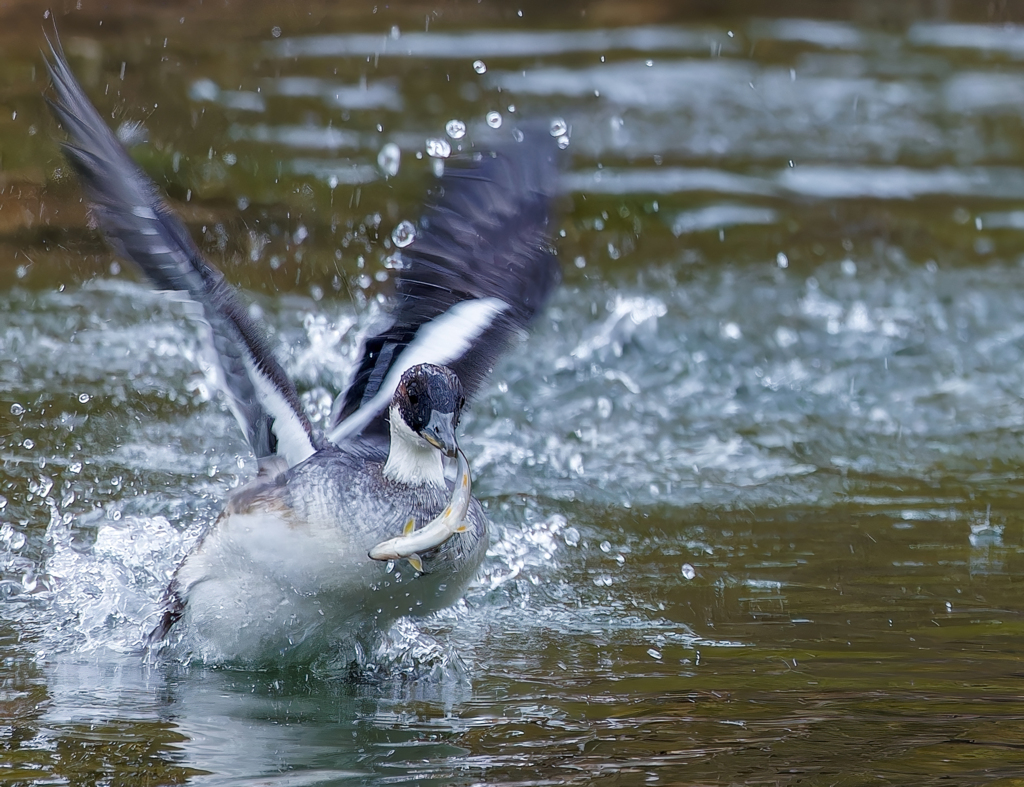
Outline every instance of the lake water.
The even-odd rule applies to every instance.
[[[39,50],[54,21],[40,2],[0,8],[0,780],[7,784],[772,784],[1017,784],[1024,769],[1024,500],[1024,26],[1000,3],[722,3],[579,3],[295,4],[258,3],[103,4],[85,0],[56,14],[59,35],[87,91],[179,211],[211,260],[264,312],[276,348],[316,420],[346,381],[361,337],[386,290],[391,231],[416,216],[444,148],[483,142],[530,121],[563,132],[571,155],[558,242],[565,283],[531,336],[503,359],[463,425],[462,443],[495,530],[490,553],[464,603],[435,617],[397,625],[371,652],[329,655],[306,667],[257,672],[134,655],[171,570],[254,466],[235,424],[199,369],[199,335],[182,307],[157,296],[90,231],[78,186],[59,156]]]

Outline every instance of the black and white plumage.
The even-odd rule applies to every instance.
[[[390,446],[379,440],[354,440],[341,447],[327,446],[287,471],[264,473],[231,495],[222,514],[183,561],[173,577],[162,616],[148,639],[158,644],[175,626],[185,651],[209,661],[234,660],[256,662],[312,659],[322,647],[369,637],[401,616],[427,614],[456,602],[478,568],[487,547],[487,521],[477,500],[470,501],[466,530],[421,556],[420,571],[401,561],[389,572],[383,563],[368,559],[367,551],[382,540],[398,535],[409,518],[423,525],[447,507],[451,495],[443,474],[442,453],[455,452],[454,436],[464,399],[457,379],[449,369],[428,365],[415,367],[404,374],[392,406],[392,438]]]
[[[258,459],[280,454],[292,466],[314,453],[312,428],[301,407],[295,387],[273,355],[260,326],[253,321],[233,289],[216,269],[207,264],[182,222],[170,210],[152,182],[133,161],[96,111],[73,74],[59,46],[51,47],[53,58],[47,65],[58,100],[49,102],[51,109],[73,141],[61,147],[81,180],[98,224],[119,256],[136,262],[157,289],[183,293],[202,308],[202,320],[207,324],[217,363],[218,380],[232,410]]]
[[[468,160],[453,159],[436,191],[440,197],[425,209],[413,242],[396,254],[401,270],[396,286],[396,303],[388,325],[365,343],[362,360],[345,395],[341,397],[328,436],[336,443],[358,433],[386,431],[382,414],[404,370],[417,363],[447,364],[456,372],[470,398],[477,390],[512,337],[531,323],[560,280],[559,267],[550,248],[551,202],[556,179],[555,150],[549,139],[529,138],[513,156],[494,152],[480,153]]]
[[[258,661],[308,657],[327,643],[381,629],[401,615],[428,613],[456,601],[482,561],[487,543],[487,523],[478,501],[472,500],[465,530],[422,556],[422,575],[403,564],[391,571],[366,555],[377,542],[398,535],[409,518],[426,523],[444,509],[450,496],[441,456],[456,454],[455,430],[466,398],[476,392],[509,339],[526,328],[560,280],[549,238],[555,180],[554,149],[546,135],[450,163],[425,210],[413,243],[401,251],[395,302],[384,328],[367,340],[352,383],[339,398],[328,436],[316,435],[301,408],[294,385],[273,355],[262,329],[221,274],[205,261],[186,229],[110,131],[74,77],[60,47],[51,45],[49,69],[56,96],[50,106],[70,138],[63,151],[81,179],[98,225],[120,255],[135,262],[156,287],[180,293],[198,305],[217,361],[221,387],[259,462],[258,477],[231,495],[223,512],[177,569],[151,643],[174,631],[189,652],[204,659]]]

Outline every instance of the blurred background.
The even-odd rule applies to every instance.
[[[341,2],[0,3],[0,773],[8,783],[360,783],[1013,784],[1024,766],[1021,690],[1024,366],[1024,7],[1006,2]],[[503,359],[466,421],[463,442],[496,534],[482,576],[455,610],[395,627],[372,652],[327,653],[315,664],[270,672],[141,659],[133,653],[176,563],[216,515],[227,492],[255,472],[234,422],[200,370],[198,333],[183,308],[153,293],[94,233],[46,106],[45,38],[55,26],[74,70],[97,107],[182,216],[206,254],[260,311],[314,421],[322,422],[390,285],[388,262],[400,222],[413,220],[447,157],[508,139],[526,124],[545,127],[566,151],[565,190],[556,240],[565,283],[531,336]]]

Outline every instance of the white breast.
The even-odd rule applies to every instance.
[[[442,455],[440,451],[414,432],[403,420],[397,407],[392,406],[389,412],[390,430],[390,449],[383,473],[389,479],[411,486],[420,486],[429,484],[444,490],[445,486]]]
[[[187,606],[182,624],[205,660],[235,659],[257,661],[273,657],[306,641],[329,622],[332,629],[343,625],[358,632],[375,613],[373,586],[382,579],[382,567],[367,560],[363,545],[349,542],[335,529],[293,523],[277,511],[224,515],[196,550],[187,557],[176,574],[180,593]]]
[[[474,528],[423,562],[427,573],[418,576],[404,560],[393,565],[369,559],[367,552],[378,542],[398,534],[410,515],[426,522],[443,508],[449,497],[446,487],[406,486],[382,477],[380,464],[325,451],[281,477],[268,475],[252,486],[237,491],[220,518],[179,567],[173,586],[185,607],[170,636],[182,656],[213,662],[281,663],[309,661],[321,654],[340,656],[355,642],[369,643],[400,616],[425,614],[454,602],[474,573],[486,550],[486,526],[477,505],[473,510]],[[431,449],[440,465],[439,451]]]

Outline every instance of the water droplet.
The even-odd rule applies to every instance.
[[[574,547],[578,545],[580,541],[580,532],[574,527],[569,527],[564,530],[563,537],[566,544]]]
[[[21,416],[25,411],[24,407],[18,403],[15,403],[11,405],[10,411],[12,415],[17,416]]]
[[[404,220],[395,227],[392,233],[392,240],[397,247],[404,248],[410,245],[416,239],[416,228],[410,221]]]
[[[384,260],[384,267],[390,270],[404,270],[406,266],[405,260],[398,254],[392,254]]]
[[[434,158],[447,158],[451,153],[451,146],[449,142],[442,138],[433,138],[426,141],[426,151],[428,155]]]
[[[446,133],[453,139],[462,139],[466,133],[466,125],[463,121],[456,119],[452,119],[445,125]]]
[[[22,443],[23,447],[30,450],[34,448],[34,441],[29,438],[25,438]]]
[[[381,149],[378,155],[377,160],[379,168],[388,176],[392,176],[396,175],[399,169],[401,157],[401,149],[394,143],[386,143]]]
[[[487,72],[487,67],[485,63],[481,60],[475,60],[473,64],[473,68],[475,72],[479,74],[483,74]]]
[[[600,547],[601,551],[607,553],[611,551],[611,545],[609,541],[605,540],[600,543]]]
[[[328,184],[330,189],[336,189],[339,183],[338,177],[335,175],[331,175],[328,179]]]
[[[70,464],[69,467],[70,472],[76,474],[80,473],[83,467],[82,463],[77,461]]]
[[[778,267],[784,269],[788,268],[789,262],[787,255],[780,251],[777,255],[776,260]]]
[[[274,38],[279,38],[283,32],[279,26],[275,26],[271,28],[271,33]]]
[[[487,124],[492,128],[499,128],[502,123],[502,118],[499,112],[495,111],[487,112],[486,119]]]
[[[695,569],[688,563],[684,563],[681,568],[681,573],[684,578],[688,580],[692,580],[696,575]]]
[[[53,487],[53,480],[45,475],[38,478],[28,483],[29,491],[41,498],[45,498],[49,494]]]
[[[565,150],[569,145],[569,137],[564,135],[557,139],[557,144],[560,149]]]
[[[90,395],[86,393],[79,394],[78,401],[84,404],[90,402]]]

